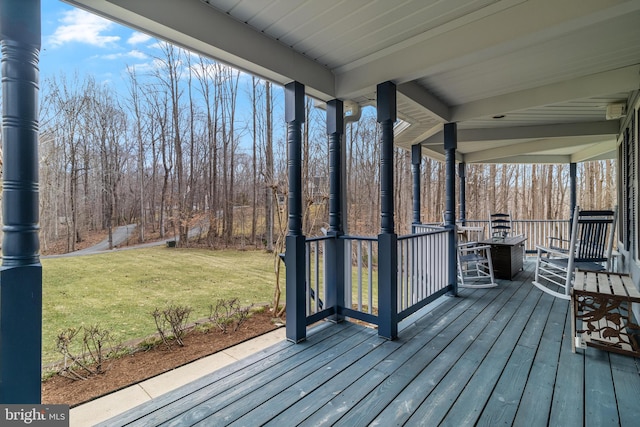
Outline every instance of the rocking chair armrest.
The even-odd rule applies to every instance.
[[[478,246],[476,242],[470,242],[468,243],[460,244],[458,248],[458,250],[462,253],[474,252],[489,249],[492,247],[489,245],[479,245]]]
[[[552,242],[555,241],[568,244],[570,243],[570,239],[566,239],[558,237],[556,237],[548,236],[549,246],[554,246]]]
[[[468,242],[462,242],[458,243],[458,247],[461,248],[473,246],[477,246],[478,244],[478,242],[472,241]]]
[[[542,255],[543,252],[550,255],[559,257],[568,258],[569,258],[568,250],[563,250],[561,249],[536,245],[536,249],[538,253],[538,256]]]

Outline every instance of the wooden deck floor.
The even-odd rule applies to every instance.
[[[461,290],[459,298],[447,298],[437,307],[403,325],[399,339],[391,342],[378,338],[375,330],[351,323],[325,324],[314,329],[306,342],[296,345],[283,342],[110,420],[102,425],[179,426],[265,425],[282,426],[304,425],[385,426],[404,425],[493,426],[506,425],[529,426],[637,426],[640,419],[640,360],[592,349],[571,351],[568,303],[544,294],[531,285],[531,271],[524,271],[512,281],[501,281],[498,288],[483,290]]]

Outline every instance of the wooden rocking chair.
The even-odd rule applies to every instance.
[[[582,211],[576,206],[573,216],[570,239],[566,239],[551,237],[548,247],[536,246],[537,254],[535,276],[533,284],[544,292],[563,299],[570,299],[570,293],[575,269],[590,271],[605,271],[610,264],[617,216],[617,208],[610,210],[596,210]]]
[[[459,287],[472,288],[491,288],[497,286],[494,279],[493,265],[492,263],[490,245],[479,244],[477,241],[482,239],[484,235],[484,227],[461,227],[458,228],[459,241],[457,250],[458,278]]]

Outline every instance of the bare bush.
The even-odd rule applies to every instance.
[[[183,339],[187,331],[187,324],[192,308],[188,306],[171,305],[163,310],[156,308],[152,313],[156,326],[158,332],[163,342],[167,347],[171,348],[171,341],[173,340],[180,346],[184,346],[184,342]]]
[[[108,360],[119,353],[122,347],[113,343],[116,343],[110,330],[103,329],[98,325],[92,325],[88,327],[72,328],[68,328],[60,332],[57,337],[56,348],[64,357],[63,368],[59,371],[59,375],[75,380],[84,380],[93,375],[105,373],[109,367]],[[81,339],[80,350],[77,352],[72,348],[77,347],[75,343],[77,339]]]
[[[220,329],[223,333],[227,333],[230,327],[233,327],[233,331],[237,331],[240,327],[248,318],[253,304],[243,308],[237,298],[227,300],[217,300],[215,305],[210,305],[210,311],[209,320]]]

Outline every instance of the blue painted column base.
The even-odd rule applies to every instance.
[[[398,334],[398,314],[397,277],[397,235],[393,233],[383,233],[378,236],[379,253],[378,288],[378,318],[379,322],[378,329],[378,336],[392,340],[397,338]]]
[[[15,267],[2,267],[0,271],[0,404],[41,404],[42,316],[42,267],[38,265]]]
[[[344,315],[340,314],[341,309],[345,307],[345,247],[346,241],[338,238],[341,233],[329,231],[328,235],[335,238],[326,241],[325,254],[327,258],[326,264],[327,280],[327,296],[326,307],[334,307],[336,313],[330,316],[327,320],[337,323],[341,322],[345,319]],[[347,304],[348,309],[352,307]]]
[[[454,296],[458,296],[457,281],[457,242],[455,218],[455,154],[457,147],[457,123],[446,123],[443,130],[444,136],[445,162],[445,226],[449,231],[449,260],[448,269],[449,283],[448,285],[450,289],[447,295]]]
[[[296,343],[306,340],[306,290],[305,282],[306,278],[305,253],[305,247],[306,239],[304,235],[288,235],[286,239],[285,263],[286,267],[286,340]]]

